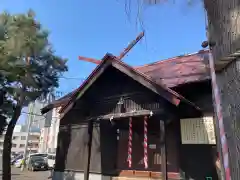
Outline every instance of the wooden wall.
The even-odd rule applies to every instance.
[[[212,100],[212,96],[211,81],[208,80],[206,81],[201,82],[197,83],[193,83],[184,85],[174,88],[174,90],[182,95],[190,101],[197,105],[197,106],[201,108],[201,110],[205,113],[212,113],[214,112]],[[181,115],[180,118],[182,118]]]
[[[215,154],[213,150],[214,145],[194,145],[188,144],[190,145],[181,145],[181,170],[184,174],[185,178],[188,179],[199,180],[206,179],[206,177],[211,177],[214,179],[212,180],[217,180],[217,173],[214,164],[214,156]]]
[[[165,108],[165,105],[171,104],[163,98],[156,94],[151,91],[145,87],[113,67],[108,67],[105,71],[87,91],[83,97],[84,102],[82,101],[78,101],[75,107],[81,109],[79,108],[87,105],[88,104],[89,108],[83,111],[89,111],[89,116],[96,116],[109,114],[116,113],[120,113],[142,110],[156,110]],[[122,99],[123,105],[119,104],[120,99],[121,101]]]
[[[127,159],[128,155],[127,150],[128,152],[128,127],[120,129],[120,135],[118,143],[118,151],[122,153],[118,153],[117,166],[117,170],[125,170],[131,172],[130,170],[149,171],[154,172],[160,176],[159,172],[161,172],[161,154],[160,147],[161,149],[160,140],[160,136],[159,132],[160,124],[160,117],[154,117],[149,119],[148,124],[148,145],[156,145],[156,149],[151,149],[153,148],[148,147],[148,157],[149,165],[148,169],[144,169],[143,158],[143,118],[133,119],[133,139],[132,146],[133,144],[132,153],[132,168],[128,167]],[[166,141],[167,157],[168,161],[167,168],[169,173],[179,173],[179,144],[180,138],[177,133],[178,133],[178,121],[173,121],[167,125],[166,130]]]
[[[88,124],[84,123],[86,124],[76,125],[72,125],[64,126],[60,127],[58,137],[58,142],[56,160],[56,169],[60,171],[67,170],[83,171],[84,169],[84,163],[87,150],[88,128]],[[90,171],[93,172],[101,172],[101,161],[100,132],[100,128],[98,124],[94,124],[93,127],[92,146],[91,151],[92,157],[91,155]]]
[[[118,151],[117,146],[117,133],[116,128],[110,123],[111,122],[107,120],[101,122],[101,158],[102,156],[101,162],[102,170],[102,174],[107,175],[111,175],[116,173],[116,168],[117,164],[116,158],[117,160],[117,155]]]
[[[181,139],[180,138],[179,149],[179,159],[180,161],[179,168],[183,177],[186,179],[201,180],[207,177],[211,177],[215,180],[217,180],[217,176],[216,171],[214,164],[214,156],[215,154],[213,150],[214,145],[203,145],[181,144]],[[180,93],[189,100],[196,104],[197,106],[201,108],[204,114],[210,115],[214,115],[214,111],[213,107],[212,98],[211,81],[205,81],[198,83],[185,85],[177,88],[175,90]],[[183,118],[181,115],[179,118]]]
[[[95,82],[81,99],[75,103],[72,110],[61,120],[58,138],[58,143],[56,161],[56,170],[62,171],[66,170],[83,171],[84,167],[84,158],[86,154],[87,124],[86,120],[90,117],[95,117],[99,115],[121,112],[118,105],[120,98],[124,98],[124,111],[147,109],[163,109],[169,107],[169,103],[163,99],[115,69],[110,68]],[[104,174],[114,174],[116,169],[128,169],[126,162],[127,156],[128,129],[126,125],[122,130],[122,136],[118,142],[117,137],[116,128],[107,120],[102,120],[100,124],[94,126],[93,131],[92,146],[90,164],[90,172],[101,172]],[[167,167],[168,172],[175,173],[179,173],[182,166],[181,160],[185,155],[181,153],[180,130],[179,120],[182,115],[173,109],[171,116],[173,117],[172,122],[167,124],[166,130],[167,158],[168,162]],[[204,108],[206,112],[212,110],[209,88],[203,84],[198,87],[192,86],[179,88],[177,91],[183,93],[186,98],[195,102],[200,106]],[[149,149],[149,170],[157,172],[161,171],[161,157],[159,145],[159,139],[158,132],[160,127],[159,122],[160,118],[158,117],[151,126],[154,128],[149,133],[149,143],[156,143],[158,149],[154,150]],[[143,155],[142,139],[133,143],[133,167],[140,170],[145,170],[143,166],[139,161]],[[165,112],[170,113],[168,108]],[[143,127],[137,127],[143,130]],[[138,134],[140,139],[142,135]],[[201,89],[202,86],[205,90]]]
[[[142,110],[164,110],[166,104],[168,107],[170,103],[132,79],[110,66],[74,105],[72,109],[61,119],[58,142],[56,168],[60,170],[70,170],[83,171],[84,167],[84,157],[86,154],[87,124],[89,119],[96,120],[98,116]],[[94,127],[93,131],[92,148],[90,168],[90,172],[97,172],[112,173],[116,167],[116,162],[114,162],[117,149],[115,148],[117,143],[116,136],[116,129],[109,124],[109,120],[102,120],[100,125]],[[121,98],[123,101],[123,107],[118,103]]]

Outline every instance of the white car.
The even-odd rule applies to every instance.
[[[55,154],[48,154],[47,159],[48,164],[49,168],[53,168],[55,163]]]
[[[16,164],[14,164],[16,168],[21,168],[22,159],[18,159],[15,163]]]

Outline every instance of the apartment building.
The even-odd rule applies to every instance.
[[[23,130],[27,129],[23,127],[25,126],[17,125],[16,126],[13,133],[12,142],[12,154],[24,152],[27,135],[27,132]],[[37,153],[39,148],[40,134],[40,132],[36,131],[31,131],[29,135],[28,147],[27,148],[28,152],[35,153]],[[1,155],[3,150],[4,134],[1,136],[0,137],[0,155]]]
[[[50,123],[50,127],[45,127],[41,129],[41,134],[40,138],[39,151],[40,152],[56,153],[57,143],[57,138],[59,130],[60,114],[59,116],[59,112],[58,114],[59,108],[54,108],[51,112],[50,114],[49,112],[47,118]]]
[[[35,127],[41,129],[45,127],[49,127],[50,125],[49,116],[52,116],[52,113],[50,112],[44,115],[41,115],[41,109],[47,105],[49,103],[46,101],[41,100],[36,100],[36,101],[29,104],[27,110],[28,115],[27,116],[25,124],[27,126],[31,120],[31,127]]]
[[[59,108],[54,108],[52,115],[52,119],[50,128],[49,133],[48,147],[48,151],[52,153],[56,153],[57,143],[58,134],[59,130],[60,120],[60,114],[57,112],[61,109]]]

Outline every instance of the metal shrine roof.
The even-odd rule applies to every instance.
[[[144,65],[142,66],[134,67],[134,69],[148,77],[156,82],[156,83],[165,85],[166,87],[171,88],[176,87],[180,85],[208,80],[210,79],[210,76],[208,64],[208,56],[209,50],[201,50],[199,52],[182,56],[171,58],[165,60],[161,60],[153,63]],[[78,88],[70,93],[55,101],[42,109],[42,113],[45,113],[51,109],[57,107],[61,106],[65,106],[76,93],[80,89]]]
[[[208,50],[204,51],[203,50],[196,53],[172,58],[155,62],[150,64],[148,64],[134,68],[136,69],[150,77],[156,81],[160,81],[166,85],[168,87],[175,87],[179,85],[189,83],[201,81],[205,80],[210,79],[210,76],[208,62],[208,55],[209,51]]]

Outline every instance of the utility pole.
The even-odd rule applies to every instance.
[[[28,147],[29,136],[31,128],[31,126],[33,119],[33,111],[35,106],[35,102],[34,102],[30,104],[28,120],[27,133],[25,144],[25,147],[23,157],[23,161],[24,163],[21,167],[21,171],[23,171],[26,163],[24,162],[26,162],[26,158]]]
[[[50,117],[46,115],[45,118],[45,125],[44,130],[46,130],[47,137],[45,141],[46,141],[45,146],[46,144],[45,148],[45,151],[48,155],[49,151],[49,143],[50,133],[50,129],[52,122],[52,112],[51,114],[51,118]],[[50,104],[55,98],[55,91],[53,88],[52,90],[49,94],[48,98],[47,99],[47,103]],[[60,93],[62,92],[58,92],[56,93]],[[47,127],[46,125],[47,122]],[[50,113],[49,111],[48,113]],[[50,119],[48,119],[49,117]],[[51,122],[48,122],[49,121]],[[51,146],[50,147],[51,149]]]
[[[212,48],[210,44],[211,42],[211,30],[207,18],[207,13],[205,10],[205,23],[210,52],[209,53],[209,65],[211,78],[212,88],[212,96],[215,114],[216,116],[216,127],[218,128],[217,132],[217,136],[218,140],[217,141],[218,145],[217,149],[218,149],[220,155],[221,167],[221,171],[219,175],[217,176],[222,179],[231,180],[231,177],[229,165],[229,157],[227,140],[224,126],[223,122],[222,105],[218,86],[216,77],[215,66],[213,57],[212,52]]]

